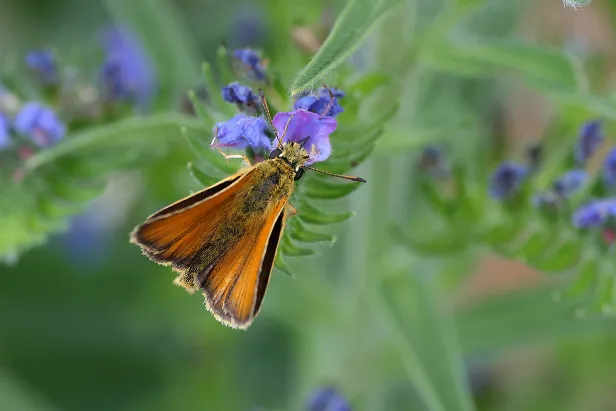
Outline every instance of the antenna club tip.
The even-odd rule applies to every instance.
[[[364,178],[358,177],[357,176],[354,180],[354,181],[363,183],[367,183],[367,182]]]

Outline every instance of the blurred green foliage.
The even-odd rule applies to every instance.
[[[5,1],[1,4],[0,47],[17,56],[39,46],[50,46],[91,65],[87,51],[98,29],[115,20],[132,26],[142,37],[159,73],[161,92],[155,114],[83,131],[82,135],[26,160],[25,167],[35,178],[87,211],[85,199],[100,194],[106,182],[129,182],[103,194],[103,209],[116,212],[103,241],[94,241],[94,249],[77,248],[69,240],[75,232],[51,235],[45,246],[29,250],[12,266],[0,266],[0,410],[252,410],[301,410],[310,392],[323,385],[337,386],[356,410],[609,410],[614,408],[614,319],[580,311],[580,301],[553,297],[576,278],[575,271],[544,278],[541,284],[483,297],[461,298],[485,248],[534,264],[528,253],[541,256],[555,232],[543,224],[546,241],[522,243],[521,250],[501,249],[484,236],[486,226],[502,228],[495,215],[508,219],[486,195],[487,177],[497,162],[510,155],[501,139],[506,132],[497,123],[508,94],[522,83],[551,103],[555,112],[546,137],[551,161],[540,181],[549,181],[558,170],[559,148],[588,117],[615,118],[616,110],[611,90],[600,86],[599,70],[560,43],[534,44],[515,30],[536,4],[528,1],[379,1],[253,2],[200,0],[78,1]],[[323,167],[340,173],[361,162],[355,171],[370,183],[329,202],[313,198],[341,190],[316,176],[300,181],[299,217],[287,235],[295,241],[340,239],[330,247],[317,246],[318,256],[287,259],[284,268],[295,276],[274,275],[260,316],[246,333],[221,327],[204,309],[201,299],[171,285],[171,271],[148,262],[127,240],[128,232],[148,214],[234,169],[205,151],[212,124],[230,113],[216,103],[217,87],[227,81],[220,45],[261,47],[277,73],[280,110],[290,107],[289,92],[323,81],[352,91],[337,134],[333,134],[334,156]],[[448,204],[430,193],[417,166],[418,148],[435,143],[447,147],[448,160],[455,165],[457,196]],[[313,57],[290,34],[298,26],[328,33],[336,16],[342,16],[320,53]],[[198,118],[177,112],[189,90],[205,82],[209,96]],[[21,204],[10,181],[3,181],[0,205],[6,216],[21,210],[30,224],[36,216]],[[39,234],[25,223],[2,227],[0,251],[8,240]],[[76,210],[63,201],[43,221],[68,226]],[[506,241],[537,222],[531,218],[507,225]],[[246,25],[246,16],[258,16],[260,35],[237,36]],[[94,193],[71,186],[84,176],[102,182]],[[312,233],[305,228],[316,222],[336,223],[353,216],[350,221]],[[49,200],[33,186],[20,186],[24,197]],[[42,229],[39,243],[60,227],[32,224]],[[606,2],[605,14],[613,19],[616,6]],[[85,246],[91,238],[79,237],[77,243]]]

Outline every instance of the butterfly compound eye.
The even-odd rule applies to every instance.
[[[299,168],[296,172],[294,177],[294,181],[296,181],[300,179],[302,177],[304,173],[304,169],[303,168]]]
[[[273,159],[278,157],[282,154],[282,150],[278,148],[276,149],[274,149],[269,155],[269,159]]]

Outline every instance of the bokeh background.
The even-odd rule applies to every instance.
[[[332,247],[320,247],[318,256],[288,260],[296,276],[275,272],[258,319],[246,333],[223,327],[204,309],[201,296],[190,295],[172,284],[173,273],[148,261],[127,239],[131,228],[150,213],[196,189],[186,169],[191,151],[178,133],[177,142],[138,169],[113,175],[103,196],[95,201],[86,213],[74,218],[70,229],[0,268],[0,411],[79,410],[301,410],[313,391],[333,385],[356,410],[433,410],[418,393],[416,370],[424,369],[442,396],[455,398],[455,378],[447,374],[446,354],[453,355],[464,377],[461,387],[470,391],[478,410],[616,410],[616,326],[610,318],[579,316],[575,303],[553,299],[561,281],[480,249],[438,259],[402,249],[385,238],[388,224],[398,215],[413,221],[412,229],[430,236],[429,204],[416,201],[415,163],[424,144],[446,142],[469,163],[477,160],[469,146],[496,145],[505,153],[517,153],[540,139],[554,118],[567,115],[570,135],[587,117],[559,110],[544,95],[507,70],[489,76],[469,78],[446,72],[447,60],[438,69],[423,67],[408,75],[397,69],[384,73],[402,85],[400,112],[379,141],[371,158],[353,172],[370,181],[338,206],[356,211],[356,218],[330,229],[339,239]],[[300,1],[178,0],[155,1],[156,6],[129,11],[119,0],[106,2],[74,0],[1,0],[0,5],[0,50],[3,54],[22,55],[33,48],[50,47],[87,68],[96,66],[97,33],[113,22],[122,21],[141,35],[153,54],[178,47],[199,61],[213,61],[220,45],[255,47],[273,60],[287,85],[323,39],[346,2],[339,0]],[[582,11],[564,7],[559,0],[510,1],[488,0],[456,30],[484,39],[517,38],[562,49],[587,62],[595,87],[614,85],[616,1],[596,0]],[[160,89],[167,93],[170,110],[182,110],[183,94],[200,84],[199,67],[184,67],[163,58],[164,72],[187,73],[183,76],[160,77]],[[427,26],[442,5],[441,1],[417,0],[415,16],[399,10],[377,26],[377,34],[408,25]],[[397,55],[396,40],[375,54],[376,34],[353,56],[351,67],[373,66]],[[371,279],[381,277],[394,278],[392,299],[398,300],[403,319],[393,324]],[[181,33],[159,32],[160,18],[171,19]],[[432,124],[442,125],[448,135],[421,134]],[[413,279],[398,285],[396,275]]]

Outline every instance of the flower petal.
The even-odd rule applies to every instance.
[[[329,135],[334,132],[337,126],[336,120],[331,117],[324,117],[309,111],[300,109],[292,112],[280,112],[276,114],[273,120],[273,124],[280,136],[284,133],[283,142],[298,141],[310,137],[304,148],[313,156],[307,164],[323,161],[327,159],[331,153],[331,147],[329,139]],[[286,133],[283,132],[289,121]]]

